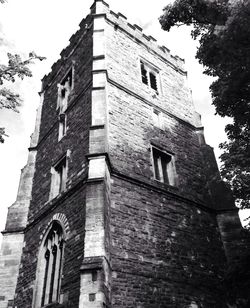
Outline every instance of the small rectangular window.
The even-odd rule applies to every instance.
[[[69,96],[73,88],[73,68],[71,68],[66,75],[58,85],[58,93],[57,106],[57,110],[59,107],[59,113],[64,113],[67,108]]]
[[[151,88],[155,90],[156,92],[158,90],[157,87],[156,75],[154,73],[150,72],[149,74],[150,78],[150,84]]]
[[[147,70],[146,71],[145,67],[143,63],[141,63],[141,72],[142,82],[147,85],[148,85]]]
[[[141,71],[141,79],[143,83],[147,85],[152,89],[158,94],[159,88],[158,74],[159,74],[158,70],[152,66],[142,61],[140,61]]]
[[[152,150],[154,172],[154,175],[155,179],[163,183],[165,183],[174,186],[175,184],[175,174],[176,174],[175,170],[174,159],[173,155],[161,151],[153,147]]]
[[[94,302],[96,299],[96,294],[94,293],[90,293],[89,296],[89,300],[90,302]]]
[[[68,83],[70,89],[72,89],[73,85],[73,68],[70,68],[70,69],[67,74],[66,74],[62,80],[61,85],[66,85]]]
[[[97,280],[98,275],[97,271],[94,270],[92,273],[92,282],[98,281]]]
[[[56,176],[57,174],[57,178],[56,185],[57,183],[58,193],[59,193],[65,190],[66,178],[66,157],[60,161],[60,163],[55,166]]]
[[[61,140],[63,136],[67,135],[66,134],[66,117],[65,113],[61,113],[59,116],[59,125],[58,140]]]
[[[51,170],[52,175],[51,186],[50,199],[54,198],[55,197],[66,189],[67,169],[67,159],[65,155],[54,167],[52,167],[52,172]]]

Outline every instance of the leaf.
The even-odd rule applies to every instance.
[[[39,56],[34,52],[29,52],[29,58],[23,61],[20,55],[16,54],[7,53],[8,59],[8,65],[0,64],[0,86],[3,86],[4,81],[8,81],[15,82],[16,78],[24,79],[26,77],[32,77],[32,72],[28,66],[34,62],[37,59],[41,61],[47,58]],[[21,104],[22,101],[19,94],[15,93],[11,90],[5,87],[0,88],[0,109],[4,109],[3,108],[11,110],[15,112],[19,112],[18,108]],[[5,134],[4,128],[0,128],[0,143],[4,143],[4,136],[8,136]],[[0,0],[2,4],[5,0]]]
[[[21,104],[22,101],[19,95],[6,88],[2,88],[1,90],[0,88],[0,109],[4,109],[3,108],[12,110],[15,112],[19,112],[18,109],[18,108]]]
[[[5,133],[5,129],[6,128],[0,127],[0,143],[4,143],[4,137],[8,137],[9,136]]]
[[[181,24],[192,25],[194,28],[191,34],[194,39],[199,39],[199,45],[197,51],[196,57],[204,67],[204,73],[217,79],[210,86],[213,103],[216,109],[216,113],[223,117],[226,116],[233,118],[233,124],[226,126],[225,130],[227,134],[228,140],[219,146],[224,151],[220,158],[223,164],[221,170],[222,176],[231,186],[234,196],[242,201],[242,205],[250,204],[250,100],[250,13],[250,0],[239,1],[219,0],[177,0],[172,4],[165,7],[164,14],[159,18],[163,29],[168,31],[172,26]]]

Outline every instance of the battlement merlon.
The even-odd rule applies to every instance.
[[[157,40],[153,36],[143,33],[143,29],[138,25],[129,23],[126,16],[124,16],[121,12],[116,13],[112,11],[107,3],[102,0],[96,0],[90,8],[90,14],[80,22],[79,27],[75,34],[72,35],[69,40],[69,45],[61,51],[60,55],[60,59],[52,65],[51,72],[44,76],[42,79],[43,86],[42,87],[43,90],[52,82],[56,75],[60,72],[60,68],[72,53],[79,43],[79,40],[82,40],[87,32],[92,28],[93,22],[93,17],[100,15],[104,16],[107,22],[113,25],[115,29],[119,29],[125,32],[132,38],[138,42],[144,45],[149,49],[156,54],[176,70],[183,75],[187,75],[184,65],[185,60],[176,55],[172,55],[169,49],[165,46],[161,46],[157,44]]]

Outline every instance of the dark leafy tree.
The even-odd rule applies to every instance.
[[[189,25],[193,25],[191,34],[194,39],[199,39],[199,45],[196,56],[200,63],[204,65],[204,74],[215,77],[215,81],[211,84],[210,89],[214,106],[217,114],[223,117],[227,116],[232,118],[233,122],[225,128],[229,140],[219,145],[224,151],[221,157],[222,163],[221,172],[223,177],[231,186],[238,205],[243,208],[250,207],[250,0],[177,0],[172,4],[166,6],[160,20],[163,29],[169,31],[172,26]]]

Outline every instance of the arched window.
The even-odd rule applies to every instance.
[[[38,275],[36,301],[35,307],[42,307],[51,303],[59,302],[60,288],[62,269],[63,253],[65,241],[64,240],[63,230],[61,226],[58,222],[53,222],[53,223],[43,243],[44,243],[40,252],[39,273]]]

